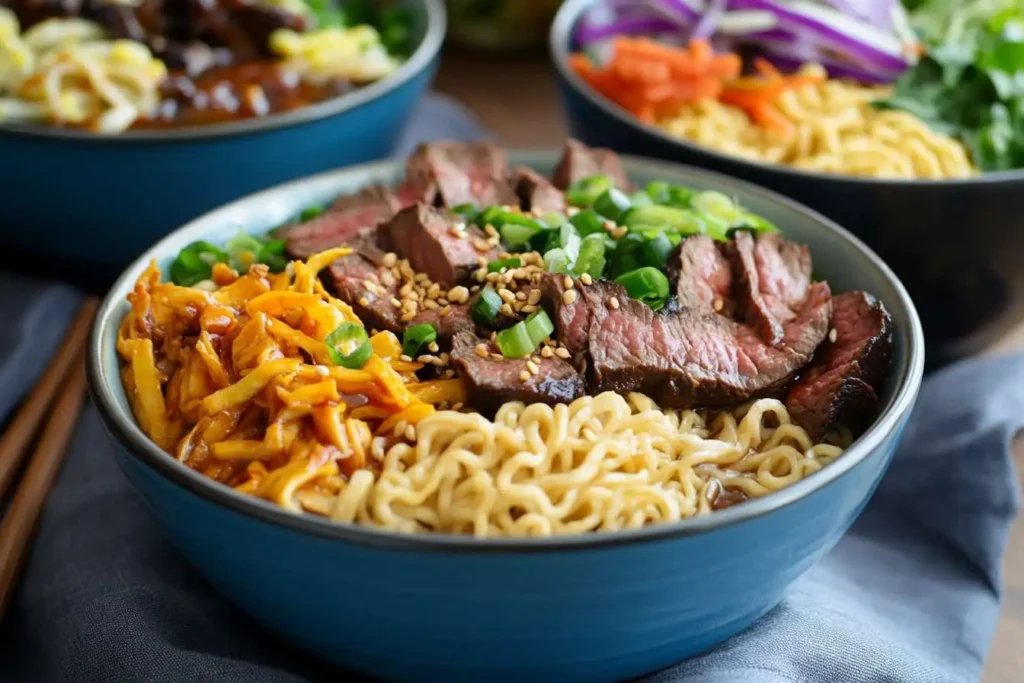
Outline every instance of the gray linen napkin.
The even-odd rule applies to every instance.
[[[865,512],[836,548],[792,587],[782,604],[748,630],[710,652],[647,678],[651,683],[958,682],[976,680],[999,612],[999,566],[1019,497],[1008,445],[1024,417],[1024,355],[965,362],[929,378],[895,461]],[[0,681],[48,683],[219,681],[245,683],[295,683],[355,678],[311,659],[262,629],[213,591],[167,543],[116,466],[96,411],[89,405],[79,419],[68,458],[46,506],[22,582],[0,631]],[[73,315],[75,295],[64,287],[0,277],[0,313],[6,322],[0,337],[0,411],[29,390]],[[457,106],[432,98],[411,127],[403,151],[417,140],[478,137],[479,129]],[[429,116],[439,111],[450,126],[438,132]]]

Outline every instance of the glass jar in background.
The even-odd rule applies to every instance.
[[[534,47],[541,45],[546,41],[549,26],[562,0],[447,0],[449,19],[448,35],[452,41],[468,47],[496,51]]]

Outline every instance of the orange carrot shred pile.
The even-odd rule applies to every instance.
[[[781,73],[770,63],[762,59],[757,59],[754,63],[757,75],[734,80],[728,84],[718,97],[720,101],[743,110],[753,122],[762,127],[783,132],[788,131],[792,126],[791,122],[780,112],[776,105],[779,96],[787,90],[821,82],[826,78],[823,74],[805,74],[785,75]]]
[[[612,58],[599,68],[584,54],[573,54],[569,65],[592,87],[645,122],[654,123],[658,118],[675,114],[682,105],[703,99],[714,99],[719,97],[726,83],[738,77],[742,64],[739,56],[732,53],[715,54],[710,44],[704,40],[694,40],[685,48],[665,45],[650,39],[619,36],[614,40]]]

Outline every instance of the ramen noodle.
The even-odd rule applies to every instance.
[[[725,153],[753,161],[783,164],[809,171],[884,178],[923,178],[934,179],[966,177],[977,173],[966,148],[956,140],[932,131],[924,122],[905,112],[877,109],[870,104],[884,95],[886,90],[838,80],[826,80],[781,92],[776,103],[777,110],[792,125],[783,130],[758,126],[741,110],[711,98],[687,105],[676,114],[660,121],[658,125],[670,135]]]

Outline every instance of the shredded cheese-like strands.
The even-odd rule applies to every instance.
[[[301,34],[287,29],[279,29],[270,34],[269,45],[272,51],[284,58],[283,64],[286,69],[296,72],[306,81],[318,84],[341,78],[359,82],[367,82],[377,80],[391,74],[398,66],[397,60],[389,55],[374,27],[363,25],[349,28],[335,27],[326,28]]]
[[[154,57],[146,45],[130,40],[108,40],[102,27],[92,22],[77,18],[48,19],[21,33],[17,17],[9,10],[0,6],[0,122],[43,122],[87,128],[96,132],[117,133],[124,131],[141,117],[152,115],[160,103],[160,85],[167,75],[166,65]]]
[[[465,399],[466,391],[461,380],[417,381],[414,373],[423,365],[400,360],[401,344],[392,332],[375,333],[368,341],[374,353],[360,370],[334,365],[324,339],[341,324],[359,320],[346,305],[332,297],[316,281],[317,272],[350,251],[341,247],[292,265],[285,273],[273,274],[260,264],[241,276],[225,266],[214,274],[221,286],[211,292],[164,283],[154,263],[142,274],[129,298],[130,310],[120,327],[117,349],[124,361],[123,380],[139,425],[151,439],[187,465],[222,482],[295,511],[301,510],[300,496],[334,496],[348,484],[349,477],[362,468],[379,469],[380,463],[369,456],[375,438],[392,445],[406,436],[406,430],[436,412],[433,404]]]

